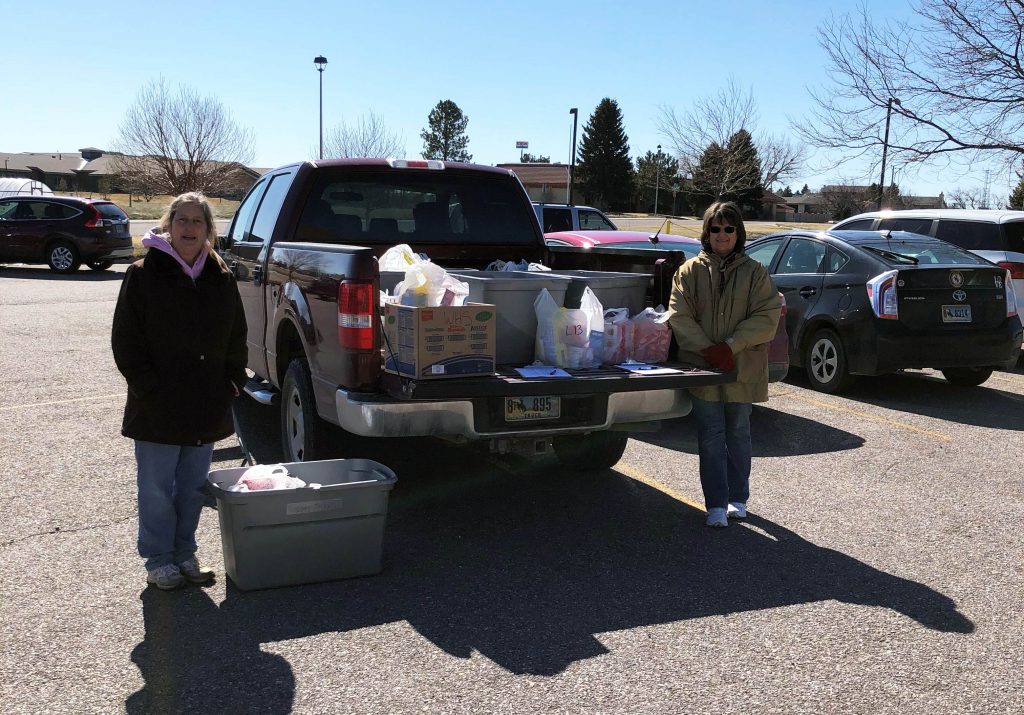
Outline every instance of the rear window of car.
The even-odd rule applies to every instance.
[[[126,213],[119,207],[112,203],[92,203],[93,207],[100,213],[103,218],[122,221],[128,218]]]
[[[1002,243],[998,224],[983,222],[956,220],[940,220],[936,236],[938,238],[968,250],[1005,250]]]
[[[922,240],[912,241],[890,240],[880,240],[876,242],[869,242],[858,244],[863,248],[872,248],[879,252],[886,252],[897,255],[890,259],[876,252],[872,254],[895,264],[905,263],[897,257],[904,256],[915,259],[922,265],[929,264],[953,264],[986,265],[988,261],[968,251],[941,241],[930,241]]]
[[[1004,236],[1006,243],[1006,250],[1024,254],[1024,222],[1010,222],[1003,225]]]

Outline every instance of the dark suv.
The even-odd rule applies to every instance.
[[[16,196],[0,198],[0,263],[46,263],[57,273],[75,272],[84,261],[92,270],[104,270],[116,262],[129,262],[135,259],[128,216],[120,207],[106,200],[47,195],[43,196]]]

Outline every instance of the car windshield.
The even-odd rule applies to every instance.
[[[969,252],[947,243],[931,240],[908,241],[894,240],[880,240],[859,244],[863,248],[871,250],[871,252],[895,263],[942,264],[957,264],[980,265],[987,264],[985,260]]]

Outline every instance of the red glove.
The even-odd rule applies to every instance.
[[[701,353],[710,366],[719,370],[726,372],[730,372],[734,370],[734,363],[732,350],[726,342],[718,342],[702,350]]]

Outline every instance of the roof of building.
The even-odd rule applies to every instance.
[[[495,166],[513,171],[524,185],[531,185],[535,186],[546,185],[566,186],[568,182],[569,165],[557,163],[503,163]]]

